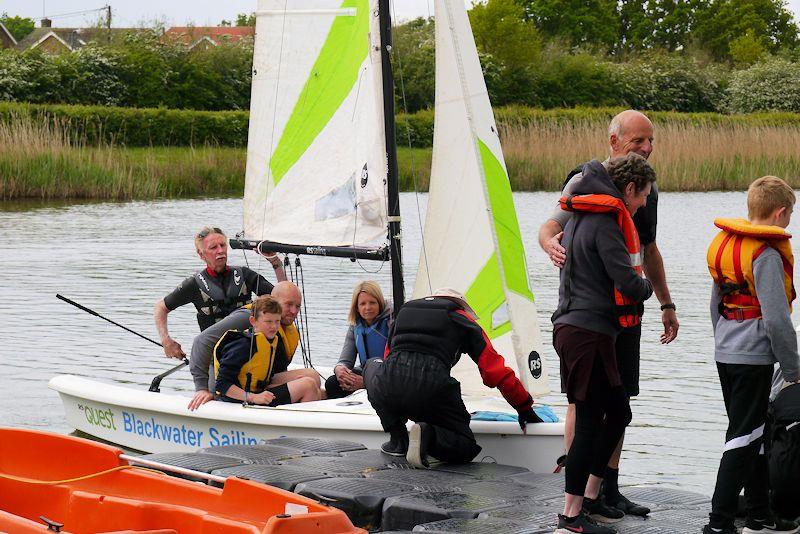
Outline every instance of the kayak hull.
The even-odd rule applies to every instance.
[[[216,532],[227,534],[253,534],[319,532],[362,533],[361,529],[355,528],[344,513],[293,493],[250,481],[230,477],[221,489],[177,478],[161,473],[132,467],[121,457],[122,451],[114,447],[74,437],[33,430],[0,428],[0,532],[41,532],[47,529],[43,519],[62,524],[64,533],[104,532],[189,533]]]

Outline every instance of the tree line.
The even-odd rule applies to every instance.
[[[490,96],[497,107],[516,104],[545,108],[585,106],[625,106],[655,110],[747,112],[757,110],[800,111],[800,54],[797,25],[783,0],[486,0],[474,4],[469,15]],[[130,35],[125,40],[111,45],[91,44],[67,55],[50,56],[37,51],[0,51],[0,99],[12,101],[210,110],[240,110],[249,108],[253,42],[190,51],[184,44],[162,42],[158,30]],[[393,47],[398,109],[413,113],[434,106],[434,20],[421,18],[396,25]],[[17,33],[28,29],[25,20],[4,15],[0,19]],[[232,24],[247,25],[255,23],[252,14],[240,14]]]

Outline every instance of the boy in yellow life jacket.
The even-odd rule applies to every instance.
[[[318,380],[304,376],[278,384],[272,383],[276,373],[276,365],[280,365],[278,354],[279,339],[278,332],[281,326],[282,307],[277,300],[266,294],[254,301],[250,318],[251,329],[243,332],[234,330],[227,331],[217,343],[214,349],[214,358],[216,381],[215,390],[221,400],[271,406],[319,400],[321,396]]]
[[[711,316],[715,340],[715,358],[729,422],[724,450],[719,467],[709,521],[703,530],[704,534],[735,534],[734,519],[740,491],[744,488],[747,507],[747,521],[742,534],[765,533],[797,533],[800,529],[796,523],[776,517],[770,512],[767,464],[763,444],[774,365],[777,360],[786,382],[797,382],[800,376],[796,334],[791,321],[791,304],[795,297],[792,274],[793,259],[790,242],[791,235],[786,232],[796,199],[793,190],[781,179],[767,175],[753,182],[748,189],[748,219],[715,219],[715,225],[721,230],[711,243],[707,253],[708,268],[713,280],[711,304]]]

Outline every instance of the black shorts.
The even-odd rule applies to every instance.
[[[553,332],[553,346],[559,356],[562,391],[566,393],[569,403],[573,404],[577,401],[586,401],[590,396],[589,391],[607,390],[622,385],[617,363],[613,337],[566,324],[555,324]]]
[[[617,360],[617,365],[624,389],[629,397],[634,397],[639,394],[640,358],[641,325],[624,329],[618,334],[615,345],[615,349]]]
[[[274,407],[282,405],[291,404],[292,402],[287,382],[280,385],[266,388],[266,390],[274,394],[275,397],[271,403],[266,406]]]
[[[266,406],[273,407],[292,403],[287,383],[269,388],[266,389],[275,395],[273,401]],[[215,398],[225,402],[240,403],[243,401],[223,395],[219,395]]]
[[[617,362],[617,368],[624,388],[626,393],[629,397],[634,397],[638,395],[640,391],[639,387],[640,367],[640,351],[641,325],[635,327],[624,329],[620,332],[616,339],[615,346],[615,351]],[[562,387],[561,392],[567,394],[566,385],[562,375]]]

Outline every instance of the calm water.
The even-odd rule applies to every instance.
[[[0,266],[5,277],[0,302],[3,371],[0,376],[0,424],[69,432],[58,396],[46,387],[53,375],[68,373],[146,388],[152,377],[170,366],[159,348],[54,298],[57,292],[150,337],[157,338],[152,318],[153,305],[200,265],[193,248],[192,232],[204,224],[215,224],[234,233],[241,225],[241,200],[237,199],[55,205],[0,203],[0,226],[4,231]],[[622,468],[623,483],[659,483],[711,493],[726,422],[713,361],[713,341],[708,316],[709,277],[705,265],[705,248],[715,232],[711,221],[716,216],[745,216],[744,193],[666,194],[660,196],[659,244],[666,264],[669,283],[681,323],[679,338],[669,346],[659,345],[660,313],[654,298],[649,304],[643,332],[642,393],[634,402],[634,421],[628,433]],[[368,262],[361,265],[345,260],[303,257],[313,362],[330,365],[336,360],[346,329],[345,319],[351,288],[357,279],[376,278],[389,289],[389,266]],[[538,226],[546,219],[556,195],[550,193],[527,193],[514,195],[527,249],[530,274],[537,303],[553,391],[558,391],[557,357],[549,344],[551,333],[549,319],[557,300],[557,273],[535,242]],[[403,194],[402,199],[406,288],[411,291],[419,254],[420,228],[415,195]],[[170,331],[188,353],[196,327],[193,307],[186,306],[170,314]],[[193,390],[187,371],[164,380],[163,390],[189,393]],[[273,270],[256,256],[231,250],[231,264],[248,264],[270,275]],[[563,414],[564,398],[553,394],[547,399]],[[427,197],[419,197],[422,218]]]

